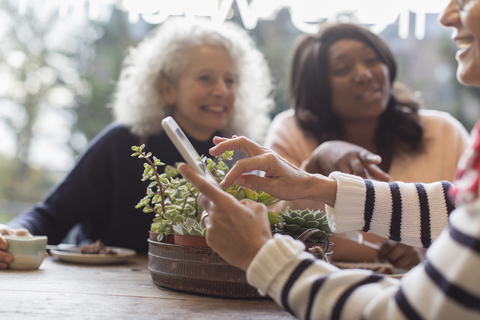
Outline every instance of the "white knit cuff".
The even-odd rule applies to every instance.
[[[272,282],[288,263],[306,249],[303,243],[295,240],[289,236],[279,234],[275,234],[273,239],[268,240],[254,258],[249,266],[246,274],[248,283],[258,289],[261,295],[266,295]]]
[[[334,208],[326,205],[326,214],[330,229],[334,232],[341,232],[353,230],[361,230],[364,225],[364,210],[366,198],[366,188],[364,179],[360,177],[339,172],[332,172],[328,177],[335,179],[337,183],[337,190]]]

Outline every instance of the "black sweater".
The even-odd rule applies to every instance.
[[[140,145],[140,139],[122,125],[112,124],[100,133],[91,143],[88,149],[80,156],[76,165],[63,181],[54,188],[41,203],[37,204],[8,223],[11,228],[26,227],[33,235],[47,235],[50,244],[58,244],[75,224],[80,224],[76,243],[82,243],[99,239],[106,245],[130,248],[140,252],[148,252],[147,240],[154,213],[145,213],[140,209],[135,209],[135,205],[145,196],[149,181],[141,181],[145,160],[132,157],[131,145]],[[164,163],[173,165],[183,159],[164,132],[148,137],[144,151],[151,152]],[[188,137],[199,154],[209,156],[208,150],[214,145],[211,139],[203,143]],[[157,169],[163,172],[163,166]]]

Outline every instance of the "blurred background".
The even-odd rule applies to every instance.
[[[0,134],[0,223],[4,223],[42,198],[72,167],[77,157],[93,137],[112,121],[111,113],[108,107],[119,73],[122,61],[129,47],[135,45],[153,28],[172,16],[185,16],[191,19],[231,20],[247,29],[268,61],[276,84],[274,95],[276,104],[271,116],[289,108],[288,85],[288,72],[292,49],[297,38],[304,33],[315,33],[322,22],[337,20],[361,23],[382,36],[390,45],[398,59],[399,67],[398,81],[407,84],[423,102],[425,108],[447,111],[463,123],[469,131],[480,114],[480,90],[461,86],[455,78],[456,62],[454,58],[456,48],[450,37],[450,31],[438,24],[438,14],[449,0],[392,1],[386,0],[339,0],[333,5],[332,1],[316,0],[25,0],[0,0]]]

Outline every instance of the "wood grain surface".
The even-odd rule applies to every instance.
[[[147,255],[138,255],[126,263],[117,265],[79,265],[62,262],[50,256],[45,259],[39,270],[28,271],[0,270],[0,320],[12,319],[18,320],[26,319],[190,319],[295,319],[270,299],[228,299],[181,292],[158,287],[153,284],[147,266]]]

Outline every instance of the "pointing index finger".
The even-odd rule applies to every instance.
[[[194,185],[197,190],[203,194],[212,201],[215,202],[219,200],[226,195],[221,189],[220,187],[215,186],[211,183],[206,180],[206,178],[195,172],[191,167],[184,163],[183,163],[178,166],[179,172],[189,181]]]
[[[229,139],[225,138],[217,138],[213,140],[217,145],[210,149],[210,154],[213,156],[217,156],[223,153],[228,150],[239,150],[243,152],[249,156],[255,156],[263,154],[267,151],[261,146],[245,137],[237,137]]]

